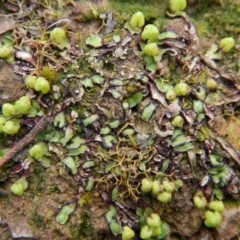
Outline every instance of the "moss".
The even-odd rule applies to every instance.
[[[110,8],[115,10],[114,11],[114,12],[118,19],[117,24],[118,24],[122,25],[126,20],[130,20],[130,16],[134,13],[138,11],[142,11],[144,15],[146,20],[146,23],[151,22],[160,16],[165,16],[165,12],[167,8],[167,0],[161,1],[160,5],[159,2],[155,0],[148,0],[148,7],[146,7],[146,1],[142,0],[136,0],[138,1],[132,0],[122,0],[113,1],[115,0],[110,0]]]
[[[31,225],[36,228],[40,228],[43,227],[44,221],[44,217],[38,214],[38,213],[37,209],[34,209],[31,214],[31,216],[30,216],[28,221],[30,225]]]
[[[80,225],[74,226],[70,226],[70,233],[74,240],[75,239],[93,239],[91,240],[98,239],[94,236],[94,232],[95,232],[90,222],[91,220],[90,216],[86,213],[82,213],[80,217],[81,221]]]
[[[229,199],[224,200],[224,204],[226,208],[239,208],[240,206],[240,202],[231,198],[227,198]]]

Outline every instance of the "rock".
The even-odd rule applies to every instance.
[[[15,217],[8,220],[7,219],[7,224],[11,232],[12,236],[13,239],[18,238],[28,238],[32,239],[34,236],[32,230],[30,226],[27,222],[27,219],[24,217]]]
[[[171,233],[175,234],[175,233],[185,237],[188,237],[199,231],[202,225],[202,216],[204,215],[203,211],[194,207],[192,200],[194,194],[194,190],[190,188],[190,183],[186,182],[177,192],[174,192],[173,197],[170,203],[171,209],[172,207],[172,212],[168,212],[165,214],[164,212],[164,217],[163,217],[170,226],[171,230]]]
[[[13,29],[15,27],[15,23],[13,19],[13,16],[9,16],[3,15],[1,16],[0,17],[0,34],[2,34],[8,31]]]
[[[10,103],[15,101],[26,93],[26,86],[25,84],[22,76],[17,74],[13,71],[13,69],[10,64],[9,64],[4,61],[0,61],[0,105],[1,105],[7,102],[11,102]]]
[[[217,231],[217,232],[214,239],[219,240],[229,240],[236,236],[240,234],[240,229],[239,225],[240,221],[240,206],[235,206],[231,207],[226,207],[226,208],[222,215],[223,219],[221,226],[216,229]]]
[[[209,229],[208,228],[203,226],[200,230],[200,231],[195,234],[192,236],[187,239],[189,240],[214,240],[214,239]]]

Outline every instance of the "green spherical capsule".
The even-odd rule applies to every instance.
[[[209,208],[212,210],[222,213],[223,212],[225,208],[223,202],[218,200],[214,200],[216,201],[211,201],[209,204]]]
[[[164,180],[162,183],[163,187],[166,192],[172,193],[175,189],[175,184],[172,182],[168,180]]]
[[[159,201],[166,204],[167,203],[171,200],[172,196],[172,194],[168,192],[164,191],[162,192],[157,194],[157,197],[158,201]]]
[[[28,114],[31,106],[31,102],[29,97],[28,96],[24,96],[22,97],[17,101],[15,102],[15,106],[20,113],[23,114]]]
[[[43,93],[44,94],[48,93],[50,90],[50,85],[48,81],[43,77],[38,77],[40,78],[37,78],[35,86],[34,84],[34,89],[37,91],[39,91]]]
[[[2,112],[5,118],[6,117],[10,117],[16,115],[17,115],[17,111],[16,107],[12,104],[8,103],[4,103],[6,104],[3,104],[2,108]]]
[[[212,78],[207,78],[206,82],[205,83],[206,86],[210,91],[214,91],[215,90],[217,86],[217,82]]]
[[[1,48],[0,46],[0,58],[7,58],[11,56],[12,54],[12,52],[10,48],[6,46],[2,46]]]
[[[136,27],[140,28],[144,26],[145,22],[145,20],[144,16],[142,12],[138,11],[139,12],[134,13],[131,18],[129,24],[130,22],[131,27],[135,28]]]
[[[24,192],[24,186],[20,183],[14,183],[11,187],[10,189],[13,194],[18,196],[22,196]]]
[[[141,182],[141,191],[144,193],[148,193],[152,191],[152,187],[153,183],[152,181],[147,179],[148,178],[143,178]]]
[[[174,90],[177,96],[185,96],[189,93],[190,89],[189,85],[185,83],[179,83],[175,86]]]
[[[169,0],[169,7],[170,11],[174,13],[177,12],[182,11],[186,8],[187,4],[186,0]]]
[[[234,39],[231,37],[225,37],[227,38],[222,38],[224,39],[220,40],[219,45],[219,49],[220,47],[223,52],[228,52],[234,47],[235,43]]]
[[[157,237],[161,235],[162,233],[162,227],[160,224],[160,226],[152,228],[153,231],[152,236],[153,237]]]
[[[174,117],[174,118],[172,122],[172,125],[173,127],[182,128],[184,123],[184,121],[183,117],[179,116],[178,116]]]
[[[144,40],[148,39],[147,40],[153,41],[157,40],[157,39],[159,35],[159,30],[157,26],[156,28],[156,26],[152,24],[147,24],[149,25],[146,25],[141,35]]]
[[[12,135],[16,134],[19,130],[20,126],[19,125],[15,125],[13,121],[10,120],[6,122],[2,129],[4,133],[11,135]]]
[[[122,240],[129,240],[133,238],[134,238],[135,234],[135,232],[129,227],[128,226],[124,226],[123,228],[122,235]]]
[[[159,49],[157,44],[155,43],[150,43],[146,45],[145,45],[144,49],[144,53],[151,56],[158,56],[159,54]]]
[[[155,213],[151,213],[149,217],[148,216],[146,220],[148,225],[148,226],[152,228],[159,227],[161,224],[161,220],[159,215]]]
[[[30,88],[34,88],[35,84],[36,84],[37,78],[36,76],[28,75],[25,77],[25,82],[28,87]]]
[[[205,214],[205,220],[204,222],[207,227],[217,227],[221,224],[222,220],[222,217],[220,213],[218,212],[206,211]]]
[[[45,155],[46,155],[48,150],[46,144],[42,142],[35,144],[29,151],[30,156],[36,158],[36,159],[40,159]]]
[[[205,208],[207,204],[207,200],[206,199],[204,196],[201,196],[195,195],[193,199],[194,204],[197,208],[202,209],[204,209]]]
[[[173,89],[169,89],[166,93],[166,98],[168,101],[172,101],[176,99],[177,96],[174,90]]]
[[[140,231],[140,235],[141,239],[149,239],[152,235],[153,231],[152,228],[147,225],[146,225],[142,227]]]
[[[56,27],[56,28],[53,29],[50,34],[50,37],[53,42],[57,44],[61,44],[64,40],[65,42],[66,37],[66,33],[64,29]]]
[[[163,190],[163,186],[161,184],[159,180],[154,180],[152,184],[152,192],[153,194],[157,194],[161,191]]]
[[[16,181],[15,184],[21,184],[23,187],[24,192],[28,187],[28,183],[25,177],[22,177]]]

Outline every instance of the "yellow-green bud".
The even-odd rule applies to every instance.
[[[143,193],[147,193],[151,192],[152,188],[152,184],[154,183],[146,178],[143,178],[141,182],[141,190]]]
[[[31,106],[31,102],[29,97],[28,96],[24,96],[22,97],[18,100],[15,102],[15,106],[20,113],[23,114],[28,114]]]
[[[216,89],[217,85],[217,82],[212,78],[207,78],[207,79],[205,84],[207,88],[211,91]]]
[[[11,49],[7,46],[1,46],[0,49],[0,58],[7,58],[11,56],[12,54],[12,53]]]
[[[48,81],[43,77],[39,77],[39,79],[38,77],[34,86],[34,89],[37,91],[39,91],[43,93],[44,94],[48,93],[50,90],[50,85]]]
[[[157,44],[155,43],[150,43],[146,45],[145,45],[144,49],[144,53],[151,56],[158,56],[159,52],[159,49]]]
[[[205,197],[203,196],[195,195],[193,198],[194,205],[198,208],[201,209],[205,208],[207,204],[207,201]]]
[[[224,39],[220,40],[219,45],[219,49],[220,47],[223,52],[228,52],[234,47],[235,43],[234,39],[231,37],[225,37],[227,38],[222,38]]]
[[[164,191],[162,192],[157,194],[157,197],[158,201],[162,202],[163,203],[167,203],[171,200],[172,196],[172,194],[168,192]]]
[[[187,4],[186,0],[169,0],[169,7],[171,11],[171,12],[175,13],[176,12],[182,11],[186,8]]]
[[[159,215],[155,213],[151,213],[149,217],[148,216],[146,220],[148,225],[148,226],[153,228],[156,227],[160,226],[161,224],[161,220]]]
[[[134,239],[135,233],[130,227],[126,226],[123,227],[122,236],[122,240],[131,240],[133,237]]]
[[[212,201],[209,203],[209,207],[212,211],[213,210],[217,212],[221,212],[219,213],[223,212],[225,207],[224,206],[223,202],[218,200],[214,200],[216,201]]]
[[[141,239],[149,239],[152,235],[153,231],[152,228],[147,225],[146,225],[142,227],[140,231],[140,235]]]
[[[19,130],[20,126],[19,124],[15,124],[12,120],[10,120],[6,122],[2,129],[4,133],[6,133],[10,135],[12,135],[16,134]]]
[[[147,40],[145,39],[152,41],[158,40],[157,39],[159,35],[159,30],[157,26],[156,28],[156,26],[152,24],[149,24],[145,26],[143,31],[141,35],[144,40]]]
[[[171,193],[175,190],[175,184],[172,182],[168,180],[163,180],[162,184],[165,191]]]
[[[191,88],[187,85],[189,84],[183,83],[179,83],[175,86],[174,90],[177,96],[185,96],[189,93],[190,89]]]
[[[40,142],[36,144],[32,147],[31,148],[29,151],[30,156],[35,158],[36,159],[40,159],[45,155],[46,155],[48,150],[46,144],[42,142]]]
[[[53,42],[57,44],[61,44],[66,38],[66,31],[64,29],[56,27],[56,28],[53,29],[50,34],[50,37]]]
[[[174,118],[172,122],[172,126],[175,127],[182,128],[184,123],[184,121],[183,117],[182,117],[178,115],[179,116],[174,117]]]
[[[10,189],[13,194],[18,196],[22,196],[24,192],[24,188],[22,184],[20,183],[14,183],[11,187]]]
[[[28,75],[25,77],[25,82],[28,87],[30,88],[34,88],[35,84],[36,84],[37,78],[36,76]]]
[[[138,11],[139,12],[134,13],[131,18],[130,21],[130,23],[131,27],[135,28],[136,27],[140,28],[144,26],[145,22],[145,20],[144,16],[142,12]]]
[[[171,101],[175,100],[177,96],[174,90],[173,89],[169,89],[166,93],[166,99],[170,101]]]
[[[205,214],[205,220],[204,222],[207,227],[217,227],[221,224],[222,220],[222,217],[220,213],[218,212],[206,211]]]
[[[5,117],[10,117],[16,115],[17,115],[17,111],[16,107],[12,104],[8,103],[4,103],[6,104],[3,104],[2,108],[2,112]]]

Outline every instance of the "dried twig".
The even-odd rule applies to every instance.
[[[51,122],[53,119],[53,117],[50,117],[46,115],[41,118],[41,119],[31,131],[21,140],[12,148],[2,157],[0,159],[0,167],[7,162],[12,158],[25,147],[32,142],[37,135],[38,134],[46,128],[50,121]]]
[[[240,154],[235,150],[231,147],[230,147],[228,143],[223,140],[222,138],[215,136],[214,135],[215,140],[219,142],[219,143],[222,147],[232,158],[239,167],[240,167]]]

